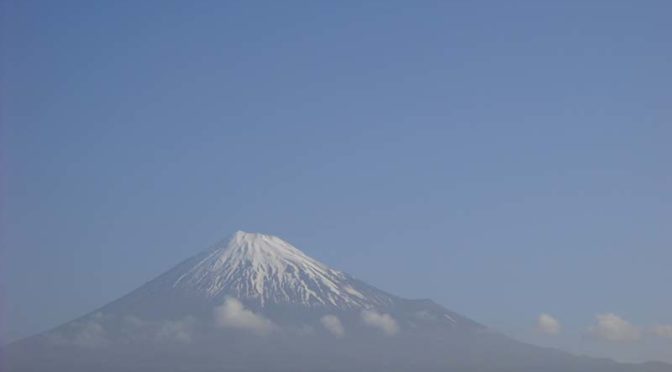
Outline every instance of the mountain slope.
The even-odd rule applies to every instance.
[[[562,352],[530,346],[510,339],[429,300],[404,299],[380,290],[315,260],[281,239],[268,235],[236,232],[231,239],[187,260],[129,294],[83,317],[46,333],[14,344],[6,350],[11,371],[143,371],[149,369],[169,371],[438,371],[575,371],[672,372],[672,367],[664,364],[631,365],[574,356]]]
[[[224,296],[232,296],[256,301],[263,307],[266,303],[303,305],[313,307],[321,306],[346,309],[380,306],[391,301],[390,296],[366,296],[353,287],[351,278],[309,257],[299,250],[279,238],[267,235],[246,233],[238,231],[226,246],[215,249],[203,259],[179,277],[173,285],[174,287],[201,293],[206,297],[220,299]]]

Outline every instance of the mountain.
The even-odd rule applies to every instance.
[[[42,334],[15,343],[3,350],[9,371],[145,371],[151,369],[165,371],[455,371],[591,371],[672,372],[672,366],[660,363],[626,364],[575,356],[555,350],[541,348],[518,342],[428,300],[409,300],[387,293],[313,259],[283,240],[270,235],[236,232],[231,239],[189,259],[125,296],[87,315]]]
[[[366,288],[360,288],[366,295],[354,288],[363,287],[344,273],[334,270],[309,257],[299,250],[279,238],[266,235],[237,232],[226,246],[215,249],[192,267],[187,270],[174,282],[173,286],[189,292],[197,293],[217,301],[229,296],[249,300],[262,307],[266,304],[290,304],[315,308],[319,307],[346,310],[380,306],[392,303],[392,298],[383,292]]]

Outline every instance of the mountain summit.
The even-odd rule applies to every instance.
[[[350,277],[311,258],[290,244],[275,236],[237,231],[226,245],[217,247],[184,273],[175,281],[174,286],[186,290],[199,292],[210,298],[222,299],[225,295],[257,302],[262,306],[268,303],[334,307],[339,308],[363,308],[381,305],[380,298],[369,298],[354,288]]]
[[[563,352],[531,346],[511,339],[431,301],[404,299],[376,288],[311,258],[290,244],[274,236],[238,231],[228,240],[183,262],[128,294],[90,313],[47,332],[15,343],[0,352],[6,355],[7,371],[20,372],[65,371],[138,372],[147,370],[205,372],[247,371],[296,372],[432,371],[529,372],[672,372],[672,366],[658,363],[635,365],[575,356]]]

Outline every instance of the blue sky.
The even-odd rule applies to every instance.
[[[1,139],[2,157],[2,277],[5,338],[10,340],[39,332],[87,312],[130,291],[190,255],[238,229],[277,234],[316,258],[391,292],[410,297],[426,297],[521,339],[582,353],[632,360],[660,359],[672,361],[672,339],[650,334],[654,326],[672,324],[672,227],[672,91],[671,5],[668,1],[356,2],[61,2],[4,1],[2,13]],[[613,313],[642,332],[639,340],[611,341],[595,337],[596,315]],[[558,335],[541,334],[534,328],[537,317],[545,311],[562,323]]]

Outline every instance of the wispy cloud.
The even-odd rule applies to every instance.
[[[89,321],[82,325],[80,330],[78,332],[74,337],[73,342],[74,344],[83,347],[92,348],[103,346],[108,344],[107,333],[103,325],[96,320],[92,320],[94,321]]]
[[[389,314],[381,313],[371,310],[364,310],[361,314],[362,321],[367,325],[372,327],[377,328],[387,335],[393,335],[399,332],[399,327],[395,319],[391,316]]]
[[[657,325],[652,328],[652,333],[658,336],[668,338],[672,338],[672,325]]]
[[[602,340],[613,341],[634,341],[640,339],[640,329],[617,315],[612,313],[608,313],[604,314],[600,314],[596,316],[596,324],[589,328],[589,332],[595,337]]]
[[[558,320],[552,316],[546,313],[539,314],[537,321],[537,330],[540,332],[551,335],[554,335],[559,333],[561,329],[561,326]]]
[[[69,325],[69,329],[55,332],[50,334],[48,339],[55,344],[69,344],[84,348],[96,348],[105,346],[109,344],[109,340],[107,331],[103,323],[105,316],[101,313],[96,313],[84,319],[76,321]]]
[[[120,327],[120,340],[124,342],[139,342],[146,343],[150,341],[154,341],[163,343],[168,342],[191,343],[193,338],[196,334],[196,328],[198,321],[194,316],[187,316],[181,319],[171,320],[163,320],[155,321],[142,319],[133,315],[126,315],[121,318]]]
[[[245,308],[241,302],[233,298],[227,298],[223,304],[215,308],[213,313],[215,322],[218,326],[226,328],[235,328],[248,330],[258,334],[267,334],[271,332],[275,329],[275,325],[268,319]]]
[[[156,339],[160,341],[175,341],[183,343],[191,343],[192,339],[192,336],[196,322],[195,318],[191,317],[187,317],[181,320],[169,321],[162,323],[156,334]]]
[[[337,337],[343,337],[345,334],[345,330],[340,320],[337,316],[333,315],[326,315],[319,319],[324,328]]]

